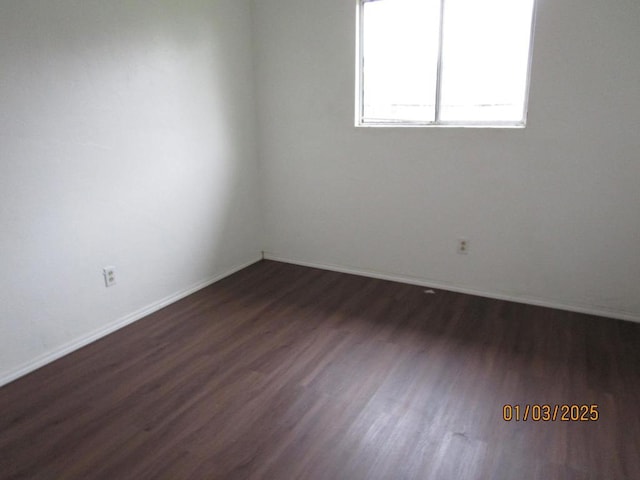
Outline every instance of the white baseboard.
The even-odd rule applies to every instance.
[[[640,323],[640,316],[634,313],[605,309],[582,305],[573,305],[555,301],[526,296],[492,292],[447,283],[443,283],[415,277],[383,273],[369,270],[323,263],[306,261],[284,257],[264,252],[264,259],[321,269],[403,283],[443,290],[479,296],[493,299],[502,300],[574,312]]]
[[[37,357],[0,377],[0,387],[34,371],[64,356],[112,333],[153,313],[235,273],[261,260],[262,254],[251,259],[222,273],[209,278],[164,298],[115,321],[106,326],[81,337],[51,351]]]

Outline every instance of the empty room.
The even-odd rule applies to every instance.
[[[351,480],[640,480],[640,16],[640,1],[629,0],[0,0],[0,479],[75,480],[203,479]]]

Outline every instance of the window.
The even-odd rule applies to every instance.
[[[376,125],[513,126],[525,126],[534,14],[534,0],[359,0],[356,124],[360,126]]]

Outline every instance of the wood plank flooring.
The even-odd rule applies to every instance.
[[[271,262],[265,260],[0,389],[0,479],[340,479],[627,480],[640,478],[640,325],[442,291],[429,295],[424,288]],[[598,404],[599,421],[503,421],[504,404]]]

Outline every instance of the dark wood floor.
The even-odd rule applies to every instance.
[[[9,385],[0,390],[0,478],[59,479],[391,479],[620,480],[640,478],[640,325],[441,291],[429,295],[423,288],[271,262],[261,262]],[[503,421],[504,404],[598,404],[599,421],[584,422]]]

